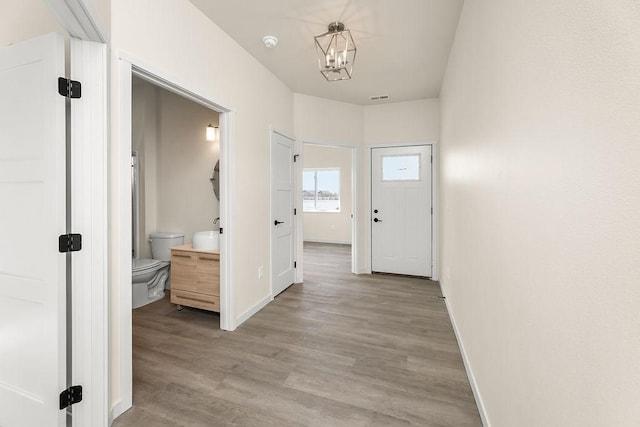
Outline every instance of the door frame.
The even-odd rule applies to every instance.
[[[84,84],[82,99],[71,101],[70,160],[68,165],[71,174],[70,193],[71,231],[83,234],[83,249],[72,257],[71,266],[72,335],[71,350],[72,365],[71,379],[74,384],[83,384],[83,402],[72,409],[73,426],[92,425],[106,425],[108,418],[108,294],[107,265],[108,242],[107,189],[107,139],[108,131],[107,116],[107,48],[103,43],[101,47],[87,45],[87,40],[71,39],[71,78],[78,79]]]
[[[358,267],[358,256],[360,252],[358,241],[360,218],[358,206],[359,206],[359,180],[360,168],[359,164],[360,152],[360,146],[353,144],[346,144],[322,142],[314,142],[302,140],[301,147],[302,161],[298,167],[299,169],[296,173],[300,187],[297,192],[298,195],[302,194],[302,180],[304,165],[304,145],[311,145],[323,147],[342,148],[351,150],[351,190],[352,204],[351,209],[352,213],[351,234],[351,244],[352,248],[351,259],[351,272],[354,274],[362,274]],[[297,259],[303,260],[304,229],[304,219],[299,221],[300,225],[297,243],[298,252]],[[301,196],[300,201],[299,211],[304,215]],[[301,268],[299,282],[303,281],[302,272]],[[303,265],[303,261],[298,262],[298,266]]]
[[[84,58],[89,57],[93,66],[82,70],[83,78],[91,79],[91,85],[100,84],[87,104],[72,106],[74,113],[90,118],[90,123],[72,123],[68,132],[71,136],[70,150],[71,162],[67,165],[74,180],[87,184],[84,188],[72,188],[70,211],[72,226],[84,226],[88,238],[82,242],[86,257],[71,263],[72,291],[71,323],[73,338],[71,345],[72,369],[72,381],[82,384],[84,394],[83,401],[73,406],[72,426],[107,426],[110,421],[108,414],[109,387],[108,278],[107,270],[108,254],[108,200],[107,143],[109,128],[108,92],[109,88],[108,63],[106,56],[104,60],[89,52],[82,52],[69,59],[80,66]],[[50,7],[69,36],[77,39],[106,45],[108,41],[94,16],[94,10],[86,4],[86,0],[44,0]]]
[[[132,140],[131,132],[132,116],[132,79],[134,75],[219,113],[220,147],[220,210],[221,226],[225,229],[220,239],[221,264],[220,273],[220,329],[233,331],[238,325],[235,313],[235,231],[236,225],[235,216],[235,176],[233,172],[236,158],[235,109],[202,94],[187,83],[173,77],[164,71],[142,61],[124,51],[117,51],[117,69],[119,84],[117,91],[120,99],[118,115],[120,125],[118,135],[119,145],[111,149],[119,164],[119,183],[117,191],[118,216],[121,220],[118,224],[112,223],[118,230],[119,238],[112,249],[113,263],[119,264],[119,274],[116,283],[120,283],[119,301],[113,303],[112,316],[119,318],[119,348],[120,366],[118,366],[121,389],[121,398],[111,408],[110,421],[132,407],[133,384],[132,362],[131,239],[131,199],[130,195],[131,181],[130,167]]]
[[[431,201],[433,210],[431,225],[432,229],[431,255],[432,259],[432,275],[431,280],[435,281],[439,281],[439,253],[438,226],[439,222],[438,195],[438,146],[437,141],[423,141],[417,142],[387,144],[374,144],[366,145],[365,177],[366,199],[365,205],[367,209],[365,216],[366,223],[370,225],[366,229],[366,273],[372,274],[372,238],[371,227],[372,217],[371,213],[372,209],[372,200],[371,195],[372,189],[371,171],[372,149],[381,148],[394,148],[416,146],[431,146],[433,161],[431,169],[432,197]]]
[[[274,179],[273,161],[272,154],[273,135],[277,134],[292,141],[292,151],[294,156],[300,155],[300,143],[294,137],[270,127],[269,132],[270,174],[269,190],[270,206],[269,227],[270,231],[269,270],[269,302],[275,298],[273,291],[273,285],[274,229],[271,225],[271,220],[274,216],[274,204],[272,187]],[[293,223],[292,227],[293,239],[292,247],[294,260],[297,263],[294,269],[294,283],[301,283],[302,264],[298,255],[298,247],[299,225],[301,221],[298,220],[299,215],[292,215]],[[301,162],[292,162],[292,203],[297,212],[301,212],[300,208],[301,202],[299,195],[301,191],[301,186],[297,175]]]

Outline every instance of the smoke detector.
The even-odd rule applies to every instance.
[[[278,43],[278,39],[274,36],[270,35],[268,35],[263,37],[263,42],[265,46],[266,47],[270,49],[275,48]]]

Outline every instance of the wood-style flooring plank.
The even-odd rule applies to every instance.
[[[233,332],[220,331],[218,314],[190,308],[178,312],[168,298],[133,311],[133,341],[134,407],[113,422],[116,427],[147,426],[482,426],[444,303],[438,283],[421,278],[386,275],[354,275],[350,273],[351,249],[348,245],[305,243],[305,283],[291,286],[266,307]]]

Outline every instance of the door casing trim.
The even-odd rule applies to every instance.
[[[372,192],[371,169],[372,149],[379,148],[395,148],[415,146],[431,146],[433,161],[431,170],[432,178],[432,201],[433,214],[431,223],[432,231],[432,249],[431,253],[432,261],[432,275],[431,280],[435,281],[439,281],[439,253],[438,226],[439,222],[438,187],[437,176],[438,178],[438,145],[437,141],[421,141],[419,142],[414,142],[391,144],[369,144],[365,146],[365,151],[366,159],[364,167],[365,181],[365,193],[367,209],[365,213],[365,222],[370,225],[372,220],[371,213],[372,209],[371,190]],[[366,243],[366,260],[365,273],[372,274],[371,261],[372,263],[372,242],[371,227],[367,226],[365,231]]]

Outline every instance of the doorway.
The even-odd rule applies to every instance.
[[[432,186],[432,148],[429,144],[391,147],[371,148],[371,272],[389,273],[428,277],[433,277],[432,259],[433,213]]]
[[[355,191],[357,179],[357,150],[355,146],[321,144],[304,142],[303,147],[302,180],[303,245],[329,245],[342,252],[347,251],[351,254],[351,272],[356,273],[357,248],[356,237],[357,200]],[[312,254],[315,252],[305,251],[305,253]],[[311,258],[306,262],[314,262]]]
[[[118,281],[120,284],[119,327],[114,333],[119,343],[121,398],[112,412],[119,415],[132,406],[133,389],[132,384],[132,276],[132,226],[131,167],[132,137],[132,83],[134,76],[219,113],[219,129],[216,137],[219,138],[220,160],[219,170],[220,192],[220,227],[225,231],[220,233],[220,329],[229,330],[235,329],[235,305],[233,265],[234,265],[233,253],[235,221],[230,209],[234,204],[234,194],[235,182],[232,171],[235,159],[235,136],[234,129],[235,115],[230,109],[200,95],[196,92],[163,77],[164,71],[140,66],[128,54],[120,57],[118,64],[119,95],[120,99],[119,107],[120,125],[117,136],[121,142],[117,155],[117,161],[120,169],[119,176],[118,198],[113,206],[117,211],[118,221],[114,221],[113,227],[118,230],[120,240],[115,242],[113,250],[116,255],[114,261],[119,267]],[[206,129],[202,129],[203,136]]]

